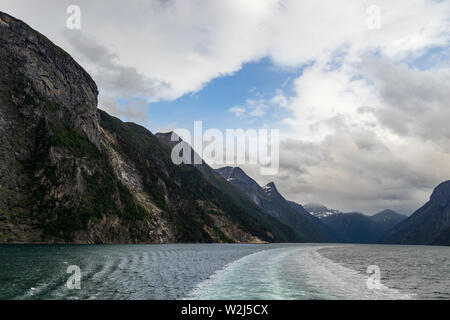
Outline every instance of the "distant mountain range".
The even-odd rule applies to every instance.
[[[385,210],[372,216],[368,216],[357,212],[353,212],[345,213],[334,209],[330,209],[323,205],[319,204],[308,204],[304,206],[311,214],[319,218],[324,223],[337,233],[341,237],[341,242],[356,243],[377,243],[384,233],[400,222],[407,218],[407,216],[401,215],[392,210]]]

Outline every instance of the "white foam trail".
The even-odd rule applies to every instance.
[[[317,250],[324,248],[330,248],[330,246],[321,246],[301,245],[296,247],[266,250],[252,254],[236,260],[217,272],[208,279],[200,283],[190,294],[188,298],[209,299],[375,299],[412,299],[413,297],[382,285],[380,289],[367,289],[367,276],[345,267],[322,256]]]
[[[413,299],[413,296],[388,287],[382,284],[379,289],[369,289],[367,286],[368,275],[364,275],[354,270],[345,267],[321,255],[318,251],[323,248],[331,248],[328,246],[323,246],[302,250],[297,257],[299,266],[304,268],[307,272],[308,282],[312,284],[321,290],[330,293],[333,297],[338,299],[365,300],[375,300],[406,299]]]
[[[206,291],[212,286],[214,286],[214,283],[228,272],[234,269],[234,267],[240,263],[245,259],[257,254],[270,250],[271,249],[265,250],[247,255],[229,263],[222,268],[218,270],[207,279],[199,283],[188,295],[184,300],[189,299],[204,299],[204,291]]]

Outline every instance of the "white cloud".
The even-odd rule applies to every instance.
[[[99,98],[98,107],[103,110],[120,118],[126,121],[132,121],[140,124],[145,126],[149,125],[147,114],[150,107],[147,101],[138,99],[133,99],[127,100],[124,105],[120,106],[115,99],[112,99],[106,96],[100,95]]]
[[[246,109],[239,106],[234,106],[230,108],[229,111],[230,112],[234,113],[235,116],[238,117],[242,116],[246,111]]]
[[[288,105],[289,99],[286,97],[281,89],[277,89],[270,97],[264,97],[264,95],[259,92],[252,90],[253,97],[246,100],[243,105],[238,105],[231,107],[228,111],[232,113],[237,117],[241,117],[245,116],[249,118],[253,117],[257,117],[259,118],[264,116],[270,111],[278,112],[277,108],[286,108]]]
[[[65,9],[72,1],[59,1],[3,0],[0,8],[26,20],[65,48],[74,53],[78,61],[89,63],[88,72],[92,68],[92,47],[82,48],[83,39],[89,39],[109,50],[115,64],[147,79],[154,79],[167,85],[155,90],[146,91],[146,99],[175,98],[189,92],[200,90],[205,83],[221,75],[230,74],[239,70],[243,63],[257,60],[267,56],[282,67],[298,67],[306,62],[319,59],[326,60],[336,49],[351,45],[350,51],[377,50],[390,57],[400,57],[433,45],[441,44],[448,40],[448,2],[437,2],[422,0],[386,1],[374,1],[381,9],[382,26],[380,30],[369,30],[366,25],[368,5],[359,0],[349,0],[345,2],[330,1],[266,0],[188,1],[182,0],[125,2],[116,0],[106,2],[82,0],[78,1],[82,14],[81,40],[73,35],[69,38],[64,36],[66,14]],[[99,78],[99,86],[110,94],[122,95],[127,93],[127,88],[122,92],[119,83],[115,83],[116,92],[110,92],[108,77]],[[153,83],[141,84],[153,87]]]
[[[450,110],[449,106],[450,100],[450,67],[420,71],[409,67],[405,64],[394,65],[388,61],[383,60],[367,61],[364,65],[382,102],[379,108],[371,110],[375,115],[382,126],[388,128],[395,134],[405,137],[414,136],[434,144],[440,148],[450,151],[450,127],[447,122],[450,117]]]
[[[146,107],[130,104],[125,110],[114,103],[117,97],[150,101],[173,99],[199,90],[212,79],[238,71],[246,63],[268,57],[279,68],[297,68],[309,63],[303,74],[293,81],[295,95],[289,98],[282,92],[249,98],[244,104],[231,107],[229,111],[240,117],[265,117],[273,107],[292,111],[292,116],[284,119],[285,129],[283,136],[293,138],[282,143],[280,175],[273,178],[290,198],[303,202],[320,201],[340,209],[369,210],[388,206],[400,210],[410,210],[424,201],[433,186],[449,177],[449,88],[448,46],[450,38],[450,2],[426,0],[376,0],[369,2],[358,0],[336,1],[262,0],[170,1],[77,1],[82,11],[82,30],[67,34],[65,28],[66,8],[72,1],[1,0],[0,9],[23,19],[67,50],[95,77],[102,95],[100,101],[112,114],[144,120]],[[427,70],[417,70],[407,64],[434,47],[444,47],[442,55],[429,58]],[[381,8],[380,29],[368,29],[366,8],[373,4]]]
[[[287,107],[289,102],[287,97],[286,97],[281,89],[277,89],[275,94],[270,101],[271,104],[282,107]]]

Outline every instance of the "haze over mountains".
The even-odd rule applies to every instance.
[[[318,205],[303,205],[285,199],[272,182],[262,187],[239,167],[226,167],[215,170],[204,162],[194,165],[185,164],[175,165],[171,159],[172,146],[182,141],[170,141],[171,134],[153,134],[142,126],[122,121],[97,108],[98,89],[94,81],[76,61],[45,37],[19,20],[0,12],[0,187],[0,242],[115,243],[220,242],[326,242],[377,243],[428,244],[450,244],[450,182],[445,182],[436,188],[427,204],[408,218],[390,210],[386,210],[371,217],[356,212],[345,213]]]

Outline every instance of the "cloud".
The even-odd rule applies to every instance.
[[[99,100],[98,107],[103,110],[122,119],[126,121],[130,121],[138,123],[145,126],[149,125],[147,114],[149,109],[149,104],[144,100],[135,99],[127,100],[124,105],[120,106],[115,99],[106,96],[100,95]]]
[[[246,99],[244,105],[238,105],[231,107],[228,111],[232,113],[237,117],[262,117],[266,115],[268,111],[275,111],[279,108],[284,108],[288,106],[288,98],[286,97],[281,89],[277,89],[274,94],[267,98],[264,98],[262,94],[253,90],[250,90],[254,97]]]
[[[372,214],[385,208],[389,208],[410,214],[426,202],[434,186],[450,178],[450,170],[447,164],[450,159],[449,148],[449,107],[450,68],[440,65],[426,70],[420,70],[401,62],[395,62],[386,57],[370,57],[362,54],[357,61],[347,56],[331,68],[327,62],[317,62],[306,69],[293,83],[294,95],[288,99],[287,107],[293,114],[284,120],[291,139],[285,139],[280,146],[280,171],[277,176],[270,179],[278,183],[280,189],[289,198],[301,203],[320,202],[345,211],[356,210]],[[253,172],[258,181],[266,183],[265,178]]]
[[[118,62],[119,58],[118,55],[98,41],[81,32],[67,31],[63,34],[72,48],[71,52],[75,52],[82,57],[86,65],[89,65],[93,77],[102,89],[102,94],[110,96],[119,96],[123,98],[133,98],[138,97],[149,100],[170,89],[170,84],[160,80],[150,78],[141,73],[134,67],[123,66]]]
[[[246,63],[268,57],[279,67],[298,67],[308,62],[328,58],[336,49],[351,45],[350,51],[355,52],[366,50],[377,51],[389,57],[400,58],[428,47],[447,43],[449,2],[438,2],[423,0],[385,1],[373,1],[381,10],[381,30],[372,30],[367,27],[367,4],[359,0],[349,0],[344,4],[334,1],[262,0],[194,1],[175,0],[169,1],[141,1],[127,2],[112,0],[107,3],[83,0],[78,1],[82,14],[82,29],[74,33],[82,33],[84,37],[64,36],[66,14],[65,9],[72,2],[44,0],[39,2],[4,0],[0,8],[23,18],[66,49],[73,49],[71,44],[74,40],[81,48],[74,54],[78,60],[95,61],[101,70],[104,63],[100,58],[106,57],[108,62],[114,61],[113,80],[101,79],[108,90],[122,79],[131,79],[130,84],[139,86],[139,81],[132,80],[143,78],[145,86],[156,90],[145,91],[149,100],[160,99],[174,99],[184,94],[197,91],[214,78],[236,72]],[[93,47],[86,39],[90,39],[107,47],[109,51]],[[124,85],[124,94],[128,94],[131,86]],[[165,84],[159,88],[153,81]],[[119,66],[124,68],[121,73],[116,71]]]
[[[380,108],[371,110],[377,118],[381,125],[392,130],[396,134],[402,136],[414,136],[434,144],[450,152],[450,127],[447,122],[450,117],[449,103],[450,99],[450,68],[431,69],[422,71],[410,68],[405,64],[394,65],[390,62],[385,60],[373,60],[365,63],[367,72],[374,84],[375,89],[379,94],[382,103]]]
[[[409,147],[418,141],[411,140],[398,145],[389,145],[381,138],[369,130],[364,130],[341,127],[335,134],[327,136],[322,142],[310,142],[297,139],[284,139],[280,147],[280,170],[276,176],[268,177],[261,176],[255,168],[250,166],[243,166],[261,185],[273,180],[286,198],[300,203],[319,202],[344,211],[360,211],[371,215],[388,207],[408,215],[425,203],[434,187],[445,177],[450,177],[450,168],[437,167],[450,160],[449,154],[438,152],[431,147],[418,144],[413,150]]]
[[[449,178],[449,90],[450,84],[448,54],[450,38],[450,2],[426,0],[372,1],[349,0],[345,2],[327,0],[305,1],[294,0],[160,1],[78,1],[82,14],[82,31],[65,31],[66,7],[72,3],[68,0],[55,1],[3,0],[0,9],[23,19],[68,51],[91,73],[99,84],[101,107],[123,118],[144,121],[149,102],[176,99],[188,93],[200,91],[211,80],[237,72],[246,63],[268,57],[275,68],[304,69],[302,74],[282,85],[283,91],[257,96],[252,95],[241,105],[230,106],[229,112],[249,121],[253,118],[270,119],[273,110],[290,111],[289,117],[283,112],[283,141],[280,152],[280,173],[275,177],[270,177],[289,198],[301,202],[324,202],[339,209],[371,212],[388,207],[408,212],[425,202],[432,188],[440,182]],[[366,12],[370,4],[380,8],[380,29],[371,29],[367,23],[373,13]],[[261,182],[266,178],[258,175],[258,169],[247,166],[246,170]],[[117,105],[117,98],[125,98],[129,105]],[[287,89],[292,89],[294,94],[286,96]]]
[[[277,106],[283,107],[287,107],[288,103],[289,102],[287,97],[286,97],[281,89],[277,89],[275,94],[270,101],[271,104]]]
[[[246,111],[246,109],[239,106],[235,106],[231,107],[228,111],[234,113],[235,116],[238,117],[242,116]]]

